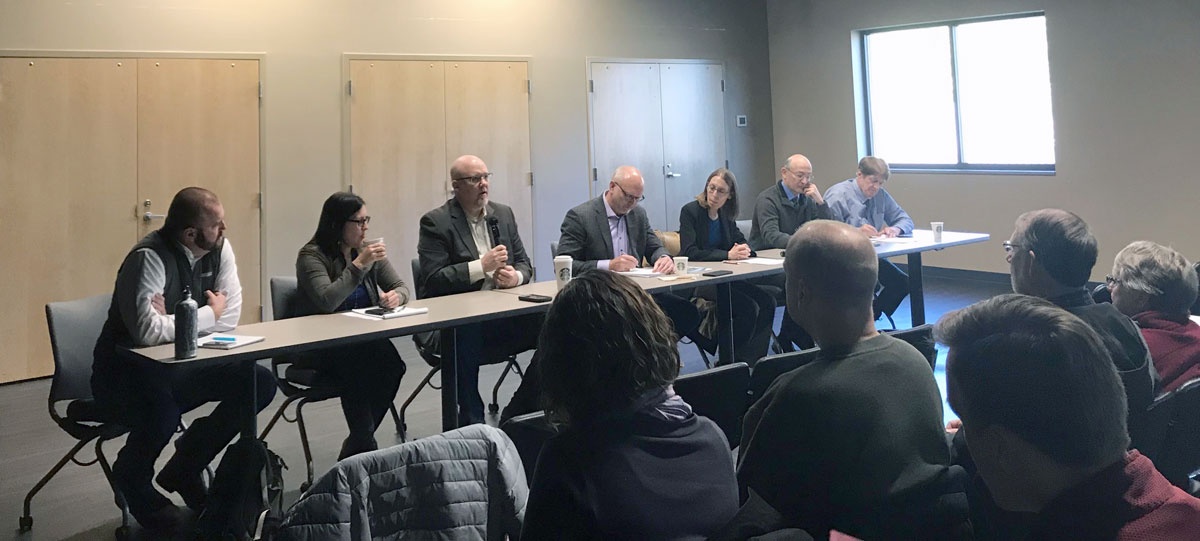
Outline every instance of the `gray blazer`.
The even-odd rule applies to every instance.
[[[300,249],[296,262],[296,273],[299,289],[305,294],[298,296],[297,315],[307,315],[333,312],[344,301],[350,296],[360,283],[364,284],[372,302],[378,304],[378,288],[399,293],[401,306],[409,301],[409,290],[388,260],[377,261],[364,271],[359,270],[355,265],[347,264],[342,257],[329,258],[316,244],[308,243]]]
[[[561,226],[561,234],[556,255],[568,255],[573,258],[572,273],[576,274],[596,268],[599,261],[615,258],[603,195],[583,203],[568,211]],[[636,205],[626,216],[627,235],[630,254],[641,263],[644,256],[651,263],[668,253],[652,230],[645,210]]]
[[[479,290],[482,286],[482,280],[471,283],[468,263],[480,258],[464,212],[457,199],[450,199],[445,204],[426,213],[420,220],[418,247],[419,265],[419,275],[414,278],[420,299]],[[523,274],[524,284],[532,278],[532,267],[518,232],[514,214],[510,207],[490,201],[487,205],[486,215],[497,217],[500,234],[498,240],[508,248],[508,263]]]

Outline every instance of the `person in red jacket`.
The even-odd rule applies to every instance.
[[[1200,501],[1169,483],[1140,451],[1127,450],[1126,401],[1119,377],[1099,336],[1086,322],[1043,299],[1017,294],[998,296],[944,316],[935,327],[935,337],[948,347],[947,380],[949,402],[962,419],[962,429],[982,482],[1000,509],[1027,516],[1018,538],[1034,540],[1095,539],[1134,541],[1193,539],[1200,530]],[[979,526],[987,520],[974,520],[980,537]]]
[[[1192,379],[1200,378],[1200,326],[1189,318],[1190,308],[1197,299],[1198,282],[1196,270],[1188,260],[1171,248],[1147,241],[1134,241],[1116,255],[1111,273],[1106,280],[1115,307],[1137,323],[1146,342],[1159,377],[1158,394],[1163,394],[1177,389]]]

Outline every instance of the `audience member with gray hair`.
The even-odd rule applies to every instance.
[[[1097,259],[1098,245],[1087,224],[1074,213],[1058,209],[1041,209],[1023,214],[1017,219],[1013,233],[1004,244],[1014,292],[1043,298],[1081,318],[1100,334],[1124,384],[1130,415],[1129,428],[1137,446],[1143,414],[1153,399],[1156,376],[1145,342],[1132,320],[1107,303],[1095,304],[1087,289],[1087,283]]]
[[[1106,280],[1115,307],[1137,323],[1147,344],[1156,369],[1160,377],[1158,394],[1173,391],[1192,379],[1200,377],[1200,326],[1189,319],[1189,311],[1197,296],[1198,283],[1196,270],[1188,260],[1175,250],[1149,241],[1135,241],[1120,251],[1115,258],[1111,273]]]
[[[1193,538],[1200,529],[1200,502],[1169,483],[1139,451],[1127,450],[1126,405],[1122,384],[1102,340],[1090,324],[1047,301],[1026,295],[1010,294],[996,297],[946,315],[938,322],[935,332],[938,341],[948,346],[947,377],[949,403],[962,418],[961,434],[965,437],[983,483],[1000,509],[1026,515],[1022,532],[1008,532],[1004,535],[1033,540],[1084,539],[1144,540]],[[987,537],[988,516],[976,516],[976,535]],[[973,515],[990,507],[972,502]]]

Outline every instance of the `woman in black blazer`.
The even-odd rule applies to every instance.
[[[727,169],[719,168],[710,174],[703,191],[681,209],[680,220],[680,255],[687,256],[690,261],[717,261],[747,259],[752,253],[743,234],[737,226],[738,200],[735,175]],[[776,307],[775,299],[761,288],[746,281],[734,281],[731,286],[735,359],[753,365],[758,359],[766,354]],[[696,290],[696,296],[715,300],[715,288],[701,287]]]

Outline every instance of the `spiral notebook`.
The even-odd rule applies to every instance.
[[[228,350],[263,341],[265,337],[259,336],[233,335],[229,334],[215,333],[206,336],[200,337],[197,345],[204,348],[215,349]]]

